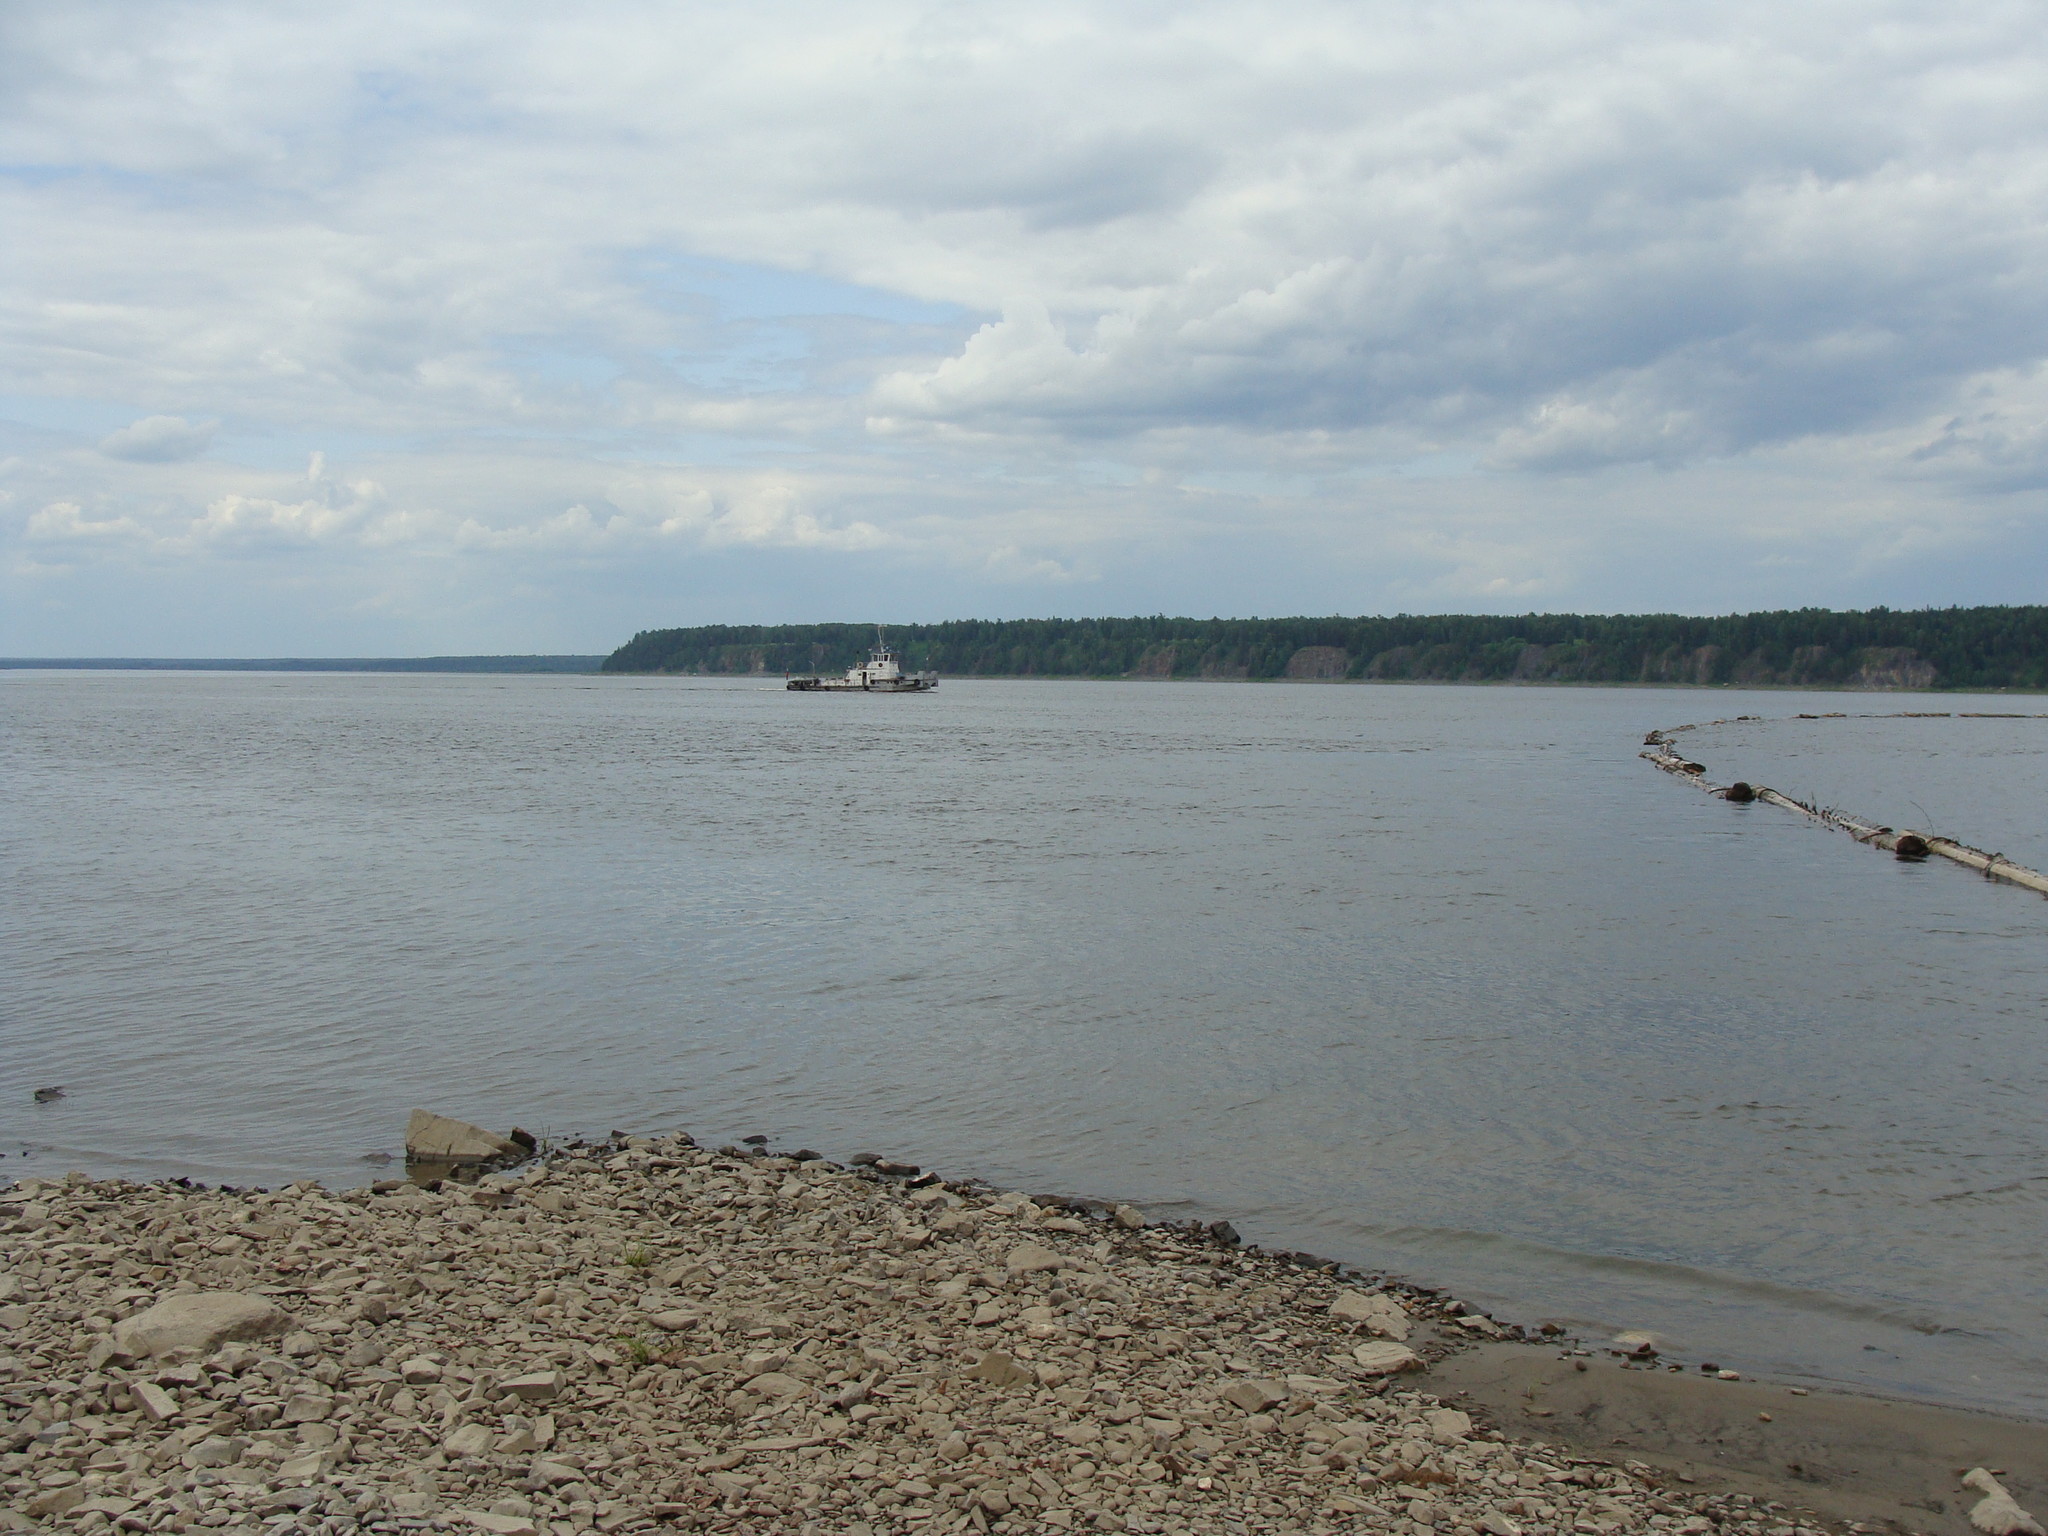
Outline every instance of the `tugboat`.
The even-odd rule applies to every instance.
[[[888,646],[881,626],[877,626],[877,642],[865,663],[849,668],[843,678],[793,677],[786,681],[788,691],[828,691],[902,693],[932,691],[939,685],[937,672],[904,673],[895,654]]]

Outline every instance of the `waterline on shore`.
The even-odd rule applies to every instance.
[[[868,1168],[696,1145],[678,1134],[573,1146],[471,1184],[393,1180],[340,1194],[302,1183],[272,1194],[68,1180],[20,1185],[0,1201],[12,1354],[0,1366],[25,1414],[10,1427],[6,1487],[36,1517],[296,1531],[471,1527],[495,1536],[624,1536],[662,1526],[737,1532],[1190,1532],[1438,1528],[1506,1536],[1675,1528],[1680,1536],[1773,1536],[1785,1506],[1635,1460],[1507,1438],[1432,1394],[1428,1368],[1500,1325],[1443,1296],[1362,1284],[1314,1263],[1253,1254],[1208,1234],[1145,1226],[1140,1212],[1078,1210],[890,1164]],[[1666,1374],[1647,1343],[1627,1363]]]

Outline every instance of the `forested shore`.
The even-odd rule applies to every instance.
[[[1229,619],[1154,617],[947,622],[887,626],[907,670],[932,669],[949,676],[1786,686],[1865,689],[2048,689],[2048,605],[1905,610],[1806,609],[1724,616],[1547,614]],[[755,675],[838,671],[863,658],[876,633],[869,622],[770,626],[704,626],[643,631],[604,661],[604,672],[697,675]]]

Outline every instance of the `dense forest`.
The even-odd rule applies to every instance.
[[[949,676],[1338,680],[1539,683],[1634,683],[1892,689],[2048,689],[2048,606],[1845,612],[1811,609],[1701,618],[1670,615],[1415,616],[1252,619],[1137,618],[976,621],[888,626],[906,669],[932,669]],[[871,623],[704,627],[644,631],[605,660],[604,671],[703,675],[837,672],[863,658],[876,633]]]

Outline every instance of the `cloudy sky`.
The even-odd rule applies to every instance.
[[[2048,599],[2048,33],[2034,4],[1418,0],[1414,3],[923,3],[883,0],[524,4],[13,0],[0,27],[0,654],[338,654],[607,649],[640,628],[674,623],[1057,614],[1740,609]]]

